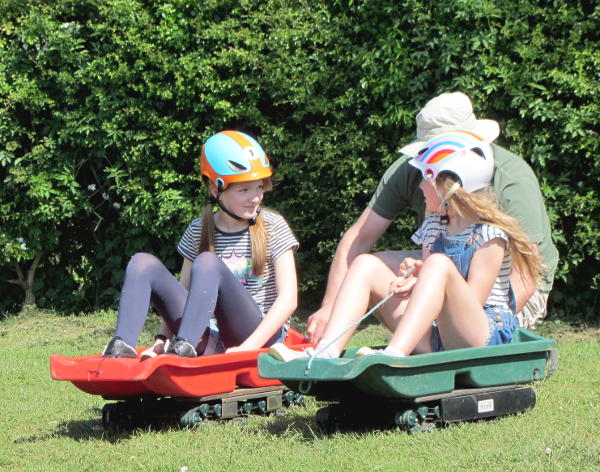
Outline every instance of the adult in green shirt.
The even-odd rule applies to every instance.
[[[406,208],[416,209],[422,222],[425,214],[424,198],[419,186],[422,176],[415,167],[408,165],[409,156],[417,153],[427,141],[438,134],[450,131],[468,131],[485,138],[485,131],[499,126],[493,120],[476,120],[470,99],[461,92],[441,94],[430,100],[416,117],[417,129],[417,139],[399,150],[401,156],[385,172],[368,206],[359,218],[346,232],[339,243],[330,269],[326,291],[321,308],[309,317],[307,331],[311,341],[317,342],[321,337],[330,315],[337,292],[351,263],[358,255],[369,252],[393,221]],[[493,185],[503,209],[516,218],[542,256],[546,271],[537,287],[534,282],[524,281],[516,271],[511,274],[511,282],[517,301],[518,318],[521,326],[531,329],[546,315],[546,306],[558,260],[558,253],[551,239],[551,229],[538,181],[529,165],[521,158],[496,144],[492,144],[495,162]],[[407,256],[420,257],[420,251],[386,251],[375,253],[393,270],[397,270],[401,261]]]

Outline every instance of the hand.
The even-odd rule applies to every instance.
[[[329,307],[322,307],[315,312],[308,318],[307,331],[307,336],[311,343],[318,343],[322,337],[329,319],[330,313],[331,311]]]
[[[141,353],[141,359],[156,357],[157,355],[162,354],[164,353],[165,343],[162,341],[157,341],[154,345],[148,348]]]
[[[401,299],[405,299],[409,297],[411,293],[413,288],[417,281],[417,278],[412,276],[407,277],[409,278],[399,277],[395,278],[390,284],[390,293],[393,293]]]
[[[413,288],[417,281],[417,276],[424,261],[412,258],[405,258],[400,265],[398,274],[399,276],[390,283],[390,292],[403,299],[409,298]]]
[[[400,263],[398,275],[400,277],[404,276],[412,269],[410,276],[417,277],[421,267],[423,265],[423,261],[419,259],[415,259],[413,258],[407,257]]]

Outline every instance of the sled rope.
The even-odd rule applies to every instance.
[[[328,349],[332,345],[339,339],[352,329],[357,326],[365,319],[368,317],[393,297],[394,293],[392,292],[383,299],[373,307],[368,312],[347,328],[343,331],[325,346],[318,351],[314,352],[314,354],[310,357],[305,370],[304,375],[308,375],[313,362],[316,357],[321,353]],[[401,278],[406,279],[415,271],[416,266],[412,266]]]

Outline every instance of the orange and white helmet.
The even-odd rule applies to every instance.
[[[211,136],[205,143],[202,148],[200,163],[201,174],[215,183],[220,191],[224,191],[230,183],[252,181],[272,177],[272,169],[268,157],[258,142],[246,134],[238,131],[226,130]]]
[[[434,181],[441,172],[450,172],[460,179],[460,184],[466,192],[473,192],[490,185],[494,170],[494,156],[489,142],[472,133],[461,131],[453,131],[437,135],[429,140],[418,154],[410,160],[409,164],[419,169],[422,173],[424,178]]]

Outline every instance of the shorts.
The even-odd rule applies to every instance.
[[[545,318],[547,313],[547,304],[549,292],[537,289],[530,298],[524,305],[521,311],[517,314],[517,318],[521,327],[530,330],[534,330],[539,322]]]
[[[484,309],[488,318],[489,334],[486,346],[511,343],[514,331],[518,326],[518,322],[514,313],[505,307],[499,306],[486,306]],[[445,351],[439,332],[439,330],[436,323],[434,323],[431,335],[431,344],[432,352]]]

